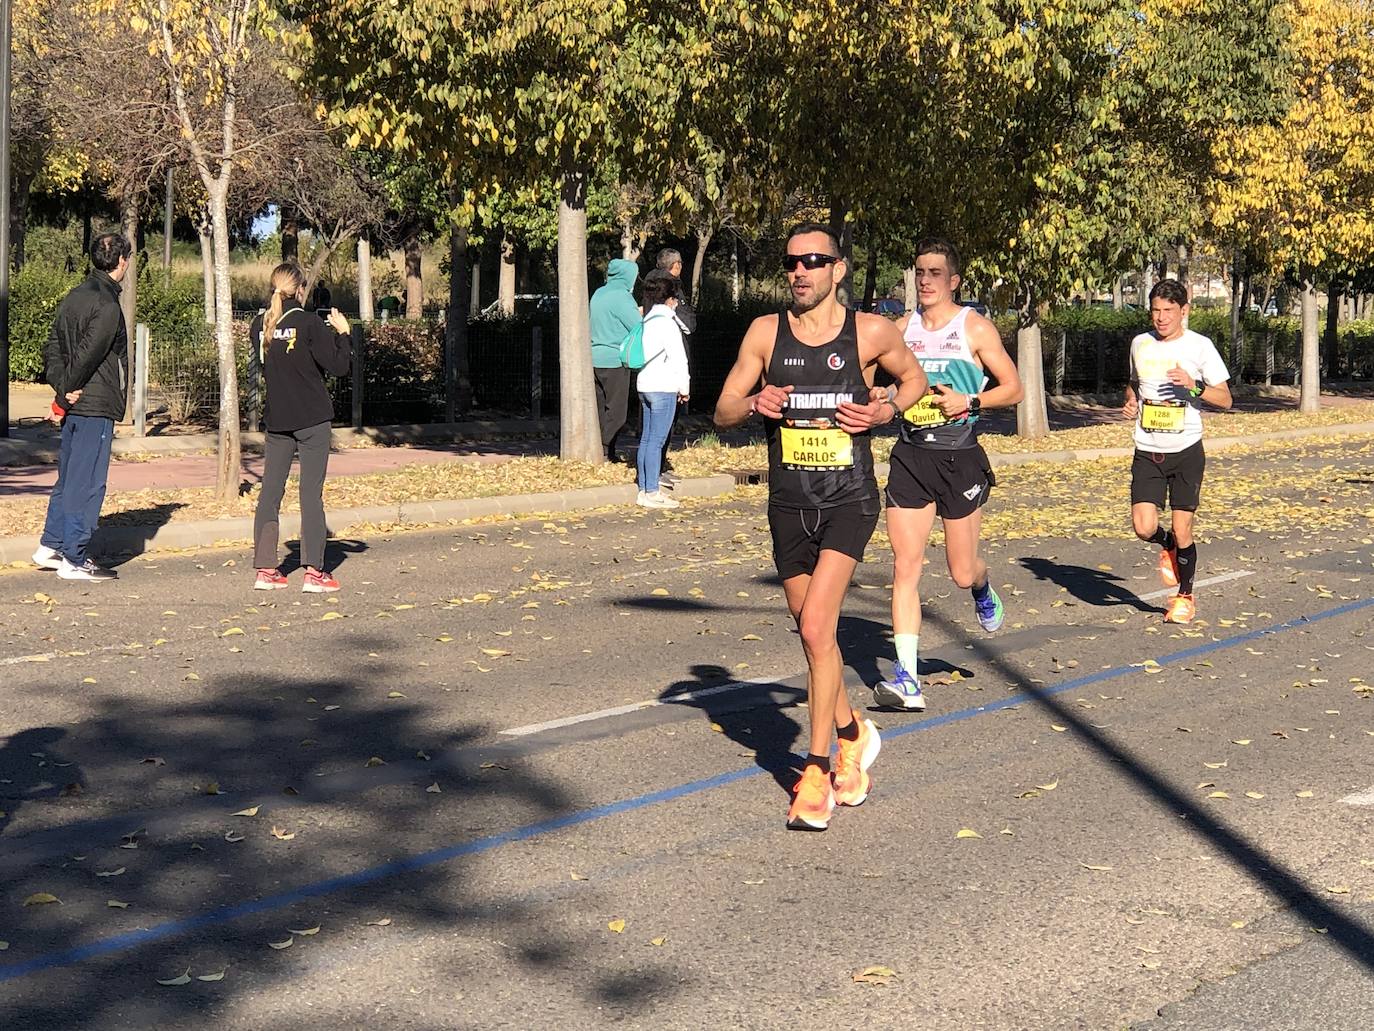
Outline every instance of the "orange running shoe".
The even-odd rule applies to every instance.
[[[813,764],[807,764],[794,789],[794,799],[788,813],[787,824],[788,829],[806,831],[826,831],[832,813],[835,800],[829,775]]]
[[[1177,547],[1170,549],[1162,549],[1158,564],[1158,568],[1161,579],[1166,587],[1176,587],[1180,583],[1177,555]]]
[[[859,806],[865,801],[872,787],[872,780],[867,771],[876,759],[881,747],[881,741],[876,727],[871,720],[864,719],[856,709],[852,715],[859,728],[859,736],[851,742],[841,738],[833,776],[833,785],[836,805]]]
[[[1196,607],[1192,595],[1177,594],[1170,603],[1168,611],[1165,616],[1165,622],[1180,624],[1190,623],[1196,617]]]

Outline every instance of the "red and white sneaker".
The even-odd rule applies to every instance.
[[[330,593],[338,591],[340,587],[340,583],[327,572],[320,570],[307,570],[302,590],[305,593]]]
[[[273,590],[286,588],[289,583],[288,578],[277,569],[259,569],[253,586],[255,590]]]

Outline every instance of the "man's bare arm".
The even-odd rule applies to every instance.
[[[756,411],[770,418],[779,418],[791,388],[766,387],[754,393],[763,376],[776,332],[776,316],[764,316],[754,320],[743,339],[737,358],[724,383],[714,414],[714,424],[721,428],[731,428],[742,424]]]

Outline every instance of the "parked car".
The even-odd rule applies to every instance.
[[[554,294],[517,294],[514,299],[515,303],[514,312],[516,316],[525,316],[548,313],[556,313],[558,309],[558,296]],[[501,318],[500,303],[499,299],[481,309],[480,318]]]
[[[975,299],[964,299],[957,302],[961,305],[972,309],[980,315],[987,317],[989,314],[989,308],[983,303]]]

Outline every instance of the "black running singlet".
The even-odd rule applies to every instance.
[[[849,311],[838,335],[826,344],[812,346],[795,339],[785,311],[779,313],[777,335],[766,373],[767,384],[794,387],[782,419],[767,421],[770,503],[791,509],[826,508],[879,497],[868,432],[852,436],[838,425],[836,411],[840,402],[868,403],[869,391],[859,357],[855,312]]]

